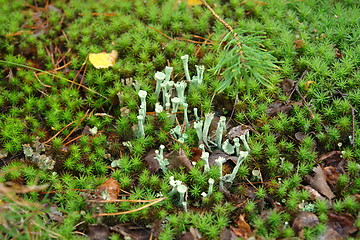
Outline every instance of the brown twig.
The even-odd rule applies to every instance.
[[[74,141],[75,141],[85,135],[83,134],[80,135],[67,142],[62,145],[65,146],[69,144]]]
[[[206,40],[203,42],[196,41],[188,39],[180,38],[176,38],[176,40],[185,41],[197,44],[207,44],[211,45],[212,43],[206,41]]]
[[[102,213],[95,215],[98,216],[115,216],[125,214],[136,212],[149,207],[166,199],[166,197],[162,197],[164,198],[155,199],[151,200],[154,201],[150,203],[138,208],[131,210],[122,212],[112,213]],[[139,201],[144,201],[142,200],[136,200]],[[113,199],[112,201],[114,201]]]
[[[78,123],[72,130],[63,140],[62,142],[63,142],[68,138],[71,136],[71,135],[78,127],[82,122],[88,115],[89,109],[88,109],[85,114],[80,120]]]
[[[52,86],[44,84],[39,78],[37,74],[34,72],[32,73],[34,74],[36,79],[37,79],[39,83],[45,87],[50,88],[52,88]]]
[[[156,31],[165,37],[171,40],[176,40],[168,36],[159,30],[154,28],[150,26],[147,26],[147,27]]]
[[[71,122],[64,127],[59,131],[52,137],[46,141],[42,143],[45,144],[49,142],[56,137],[63,131],[68,127],[72,125],[75,121]]]

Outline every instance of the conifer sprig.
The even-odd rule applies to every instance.
[[[223,74],[224,80],[215,91],[222,92],[227,87],[236,81],[244,80],[248,95],[250,92],[250,81],[253,79],[266,86],[271,87],[272,83],[265,77],[267,72],[275,70],[280,68],[275,63],[277,62],[275,57],[265,50],[262,45],[265,39],[264,32],[256,31],[248,31],[245,29],[237,29],[235,30],[218,15],[205,0],[200,1],[208,8],[218,21],[220,21],[229,31],[222,40],[220,46],[225,44],[221,59],[213,69],[214,74]]]

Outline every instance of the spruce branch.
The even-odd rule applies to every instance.
[[[225,44],[220,60],[214,68],[213,67],[214,74],[221,74],[224,79],[216,90],[216,92],[222,92],[225,88],[229,86],[236,80],[244,80],[248,95],[250,92],[250,81],[255,80],[264,86],[271,87],[272,83],[264,77],[269,71],[280,69],[275,63],[277,63],[276,58],[261,48],[265,39],[264,32],[243,30],[238,29],[234,30],[227,22],[219,16],[205,0],[200,0],[209,10],[218,21],[222,23],[229,32],[221,41],[220,47]]]

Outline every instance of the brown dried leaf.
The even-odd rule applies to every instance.
[[[313,177],[308,175],[307,178],[311,187],[312,187],[325,196],[329,199],[331,199],[335,197],[334,193],[331,190],[326,181],[326,177],[321,166],[317,166],[312,170],[316,173],[315,174]]]
[[[223,230],[220,235],[220,240],[236,240],[237,238],[236,234],[230,229],[226,228],[228,229]]]
[[[321,200],[325,200],[325,198],[317,191],[313,188],[309,186],[303,186],[302,188],[306,190],[308,193],[309,191],[310,197],[310,199],[314,201],[319,200],[317,199]]]
[[[335,167],[331,166],[327,166],[329,167],[324,167],[323,169],[324,175],[325,173],[326,180],[329,184],[333,186],[336,185],[337,182],[340,174]]]
[[[284,79],[281,84],[283,89],[284,94],[288,96],[290,95],[295,85],[295,81],[294,81],[291,79]]]
[[[156,149],[152,149],[146,154],[145,159],[145,160],[147,164],[149,170],[152,174],[157,172],[160,168],[160,167],[159,163],[157,159],[155,159],[156,155],[155,153]]]
[[[92,224],[94,225],[89,225],[87,229],[86,233],[90,240],[106,240],[110,237],[110,233],[109,229],[106,225],[102,224]]]
[[[237,137],[239,138],[241,136],[246,134],[250,129],[252,128],[246,125],[239,125],[237,126],[236,126],[230,129],[226,135],[227,138],[232,140],[233,139]]]
[[[343,239],[347,237],[351,234],[355,233],[358,229],[355,224],[355,220],[354,217],[349,214],[343,213],[339,214],[331,213],[333,212],[329,212],[327,213],[328,219],[328,226],[335,230]]]
[[[296,134],[295,132],[295,138],[300,142],[302,142],[305,137],[307,137],[307,135],[305,133],[301,132],[297,132]]]
[[[198,230],[198,229],[191,227],[189,231],[183,234],[178,240],[197,240],[201,239],[201,235]]]
[[[298,233],[305,227],[313,227],[319,224],[319,222],[318,218],[314,213],[308,212],[300,212],[293,221],[292,228],[296,233]]]
[[[174,151],[170,153],[165,156],[168,160],[170,164],[169,168],[174,168],[185,167],[189,170],[193,167],[189,159],[186,155],[183,149],[180,148],[179,152]]]
[[[322,163],[326,166],[337,166],[343,159],[341,157],[341,151],[333,151],[321,155],[319,158],[318,162]]]
[[[235,164],[236,164],[238,157],[232,156],[230,156],[225,153],[221,150],[216,150],[214,151],[213,151],[211,155],[209,157],[209,165],[212,166],[216,166],[215,160],[219,158],[220,157],[222,157],[226,159],[226,161],[230,160]]]
[[[150,229],[143,227],[136,226],[128,224],[118,224],[110,228],[110,230],[114,232],[116,232],[122,235],[125,239],[140,240],[146,240],[151,239],[151,233]]]
[[[83,130],[81,134],[84,135],[91,135],[90,128],[88,125],[86,125]]]
[[[250,226],[245,220],[245,215],[240,214],[237,220],[235,220],[235,222],[237,226],[236,228],[232,226],[230,226],[230,227],[235,234],[236,236],[241,237],[244,239],[246,239],[252,235],[252,232]]]
[[[191,161],[195,161],[196,162],[200,159],[202,154],[202,150],[198,148],[194,147],[192,147],[191,150],[192,154]]]
[[[295,105],[302,106],[302,102],[301,101],[295,102],[294,101],[290,101],[287,103],[279,101],[275,101],[274,103],[270,104],[267,110],[266,111],[270,116],[274,116],[276,115],[280,112],[284,113],[288,113],[293,107]]]
[[[337,240],[342,239],[339,233],[334,230],[333,228],[329,227],[327,227],[327,230],[319,236],[318,236],[317,240]]]
[[[116,200],[120,192],[121,187],[120,186],[119,182],[118,182],[113,178],[109,178],[96,189],[97,194],[101,197],[103,198],[104,196],[104,192],[106,191],[105,195],[106,197],[105,201],[106,200]]]

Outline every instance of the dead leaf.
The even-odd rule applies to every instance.
[[[225,153],[221,150],[216,150],[212,152],[212,153],[209,157],[209,165],[212,166],[216,166],[215,160],[221,157],[225,158],[226,162],[229,160],[231,160],[236,166],[236,164],[238,157],[234,156],[230,156]]]
[[[315,81],[307,81],[305,84],[304,90],[305,89],[307,92],[310,86],[310,84],[315,83]]]
[[[335,186],[338,180],[340,174],[335,167],[332,166],[328,166],[323,168],[323,171],[326,177],[326,180],[330,185]]]
[[[300,142],[301,142],[309,135],[304,134],[306,133],[301,132],[297,132],[296,134],[295,132],[295,138]]]
[[[95,68],[99,69],[102,68],[107,68],[113,66],[118,56],[118,54],[116,50],[114,50],[110,53],[89,53],[89,60]]]
[[[310,196],[310,199],[314,201],[319,200],[317,199],[321,200],[325,200],[326,198],[323,197],[320,193],[310,186],[306,185],[308,186],[302,186],[302,188],[308,192],[309,192]]]
[[[295,81],[291,80],[293,79],[284,79],[281,84],[283,89],[284,94],[287,96],[289,96],[293,90],[293,89],[295,85]]]
[[[166,155],[165,158],[167,158],[170,164],[169,168],[174,168],[185,167],[189,170],[193,167],[189,159],[186,155],[183,149],[180,148],[179,152],[174,151]]]
[[[87,124],[83,129],[82,133],[80,134],[85,135],[91,135],[90,129],[91,129]]]
[[[96,189],[96,191],[99,196],[100,197],[105,200],[116,200],[120,192],[120,190],[121,188],[119,183],[113,178],[109,178]]]
[[[147,154],[146,153],[145,160],[147,164],[149,170],[152,174],[157,172],[158,170],[159,172],[160,167],[159,163],[157,159],[155,159],[156,155],[155,153],[156,149],[151,149]]]
[[[220,240],[234,240],[238,239],[236,235],[232,230],[227,228],[228,229],[223,230],[220,235]]]
[[[355,233],[358,229],[355,224],[355,220],[354,217],[349,214],[343,213],[339,214],[331,213],[333,212],[329,212],[327,213],[328,219],[328,226],[335,230],[341,236],[343,240],[351,234]]]
[[[151,233],[150,229],[145,227],[141,227],[129,224],[118,224],[110,228],[110,230],[114,232],[116,232],[120,234],[125,238],[123,239],[142,240],[146,240],[151,239]]]
[[[179,238],[177,239],[180,240],[198,240],[202,238],[200,233],[199,233],[198,229],[191,227],[190,227],[189,231],[185,233]]]
[[[53,206],[49,208],[49,212],[47,212],[48,216],[49,216],[50,220],[57,222],[63,222],[64,218],[63,214],[57,207]]]
[[[230,227],[235,234],[236,236],[241,237],[244,239],[246,239],[253,234],[252,233],[250,226],[245,220],[245,215],[241,214],[240,214],[238,218],[235,221],[237,227],[230,226]]]
[[[330,152],[320,156],[319,158],[319,162],[323,162],[323,165],[326,166],[332,166],[336,168],[336,172],[340,173],[338,174],[344,174],[345,172],[345,168],[344,170],[345,164],[345,162],[341,155],[341,151],[333,151],[331,152]]]
[[[191,161],[195,161],[196,162],[200,159],[201,159],[202,154],[202,150],[198,148],[194,147],[192,147],[191,150],[192,154]]]
[[[339,233],[334,230],[333,228],[329,227],[327,227],[326,231],[318,236],[317,239],[318,240],[337,240],[342,239]]]
[[[289,101],[288,103],[284,102],[278,100],[268,106],[268,109],[265,111],[271,116],[276,116],[279,112],[284,113],[288,113],[293,107],[293,106],[297,105],[298,106],[302,106],[302,101],[294,102],[296,101]]]
[[[313,213],[309,212],[300,212],[293,221],[292,228],[296,233],[298,233],[305,227],[313,227],[318,225],[319,223],[318,217]]]
[[[105,240],[109,239],[110,235],[110,233],[109,229],[106,225],[102,224],[94,224],[88,226],[86,233],[90,240]]]
[[[198,5],[200,5],[203,3],[199,0],[182,0],[190,7]]]
[[[319,163],[323,163],[326,166],[336,166],[340,163],[339,162],[343,160],[341,157],[341,151],[333,151],[320,155],[318,161]]]
[[[247,134],[251,128],[252,127],[250,127],[246,125],[239,125],[230,129],[226,135],[227,138],[231,140],[237,137],[238,138],[243,135]]]
[[[309,175],[307,175],[307,180],[308,180],[311,187],[312,187],[325,196],[329,199],[331,199],[335,197],[334,193],[331,190],[326,181],[326,177],[321,166],[317,166],[312,170],[316,173],[315,174],[313,177]]]

